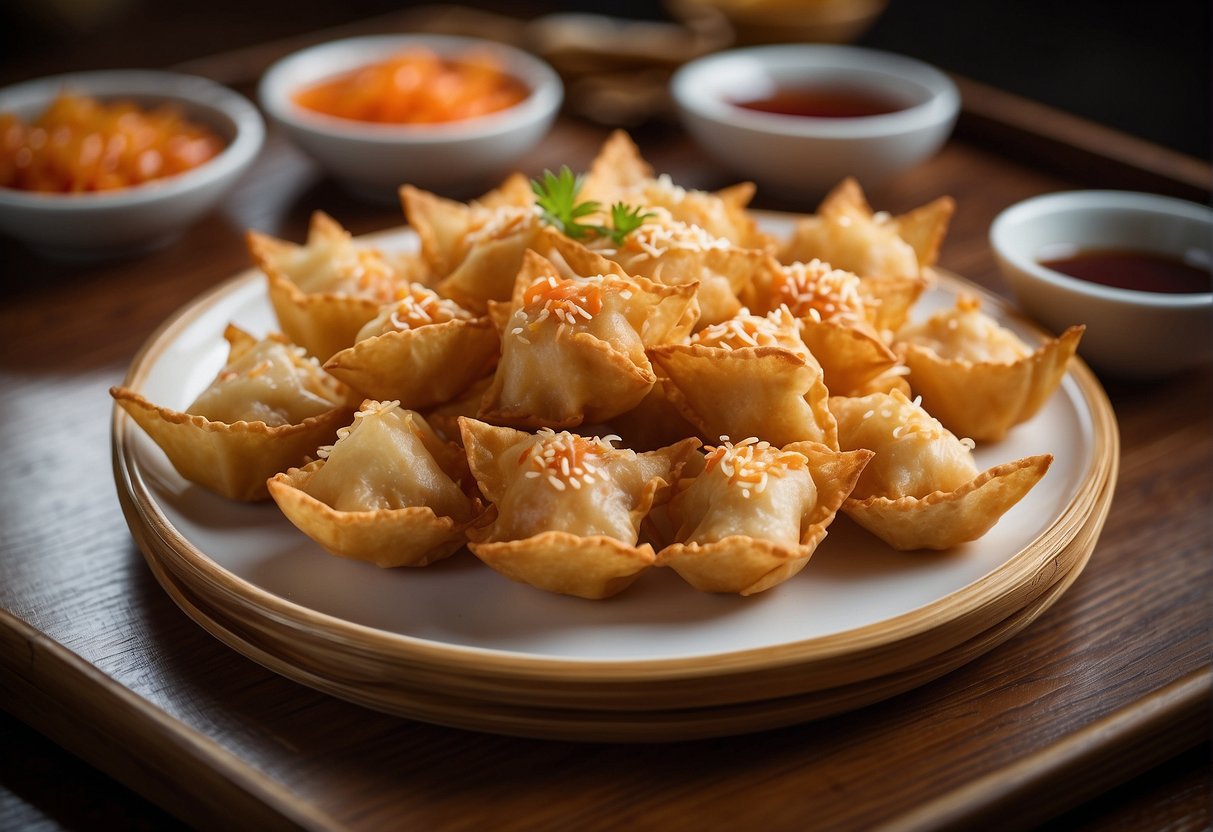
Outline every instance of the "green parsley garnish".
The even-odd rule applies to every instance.
[[[599,203],[592,201],[578,203],[576,199],[584,181],[584,176],[576,175],[566,166],[562,166],[558,175],[546,169],[541,180],[531,180],[531,187],[536,196],[536,201],[542,211],[542,220],[571,238],[577,240],[584,239],[590,232],[597,232],[599,227],[578,222],[581,218],[601,211]]]
[[[621,202],[612,204],[610,212],[613,229],[600,229],[612,238],[616,246],[622,245],[626,236],[640,227],[646,219],[656,215],[652,212],[642,212],[642,206],[629,206]]]
[[[643,212],[641,207],[629,206],[621,202],[612,205],[610,211],[611,227],[581,222],[584,217],[602,212],[601,205],[596,201],[576,201],[584,182],[584,175],[574,175],[567,166],[562,166],[558,174],[546,169],[540,179],[531,181],[531,186],[541,211],[541,219],[572,239],[583,240],[590,235],[610,237],[617,246],[622,244],[627,235],[641,226],[646,219],[654,215],[650,212]]]

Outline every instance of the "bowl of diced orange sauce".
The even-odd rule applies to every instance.
[[[259,99],[267,115],[325,170],[353,192],[374,198],[395,199],[398,187],[407,184],[452,194],[474,191],[508,172],[548,131],[562,103],[563,89],[557,73],[535,56],[504,44],[464,37],[430,35],[385,35],[350,38],[326,43],[291,54],[268,69],[259,85]]]
[[[264,124],[255,106],[237,93],[207,79],[168,72],[137,70],[114,70],[66,74],[24,82],[0,90],[0,233],[15,237],[51,256],[70,259],[127,254],[166,245],[211,211],[253,162],[264,141]]]

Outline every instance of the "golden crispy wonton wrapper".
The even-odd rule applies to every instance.
[[[997,465],[983,472],[969,482],[950,492],[936,491],[922,498],[910,496],[893,499],[877,496],[862,499],[850,498],[843,504],[843,511],[853,520],[894,548],[900,550],[931,549],[947,549],[981,537],[1044,476],[1051,464],[1052,455],[1044,454]]]
[[[471,320],[451,320],[406,330],[388,332],[358,341],[352,346],[336,354],[323,365],[327,371],[367,397],[382,400],[399,400],[404,407],[412,409],[426,408],[446,402],[462,394],[473,382],[488,375],[498,355],[498,333],[488,316]]]
[[[670,567],[699,591],[751,595],[771,588],[801,572],[827,533],[828,528],[872,454],[867,450],[839,452],[813,442],[791,443],[782,449],[762,447],[766,443],[729,445],[725,465],[731,465],[731,475],[709,454],[708,469],[680,489],[669,511],[682,526],[677,535],[685,539],[661,549],[656,565]],[[798,483],[772,459],[791,457],[801,464]],[[748,516],[721,517],[746,508],[746,503],[755,503]],[[769,539],[777,525],[788,527],[782,539]],[[707,525],[706,541],[686,540],[688,533],[703,533]],[[742,459],[748,448],[757,448],[759,460]],[[722,537],[712,532],[720,529],[733,532]],[[700,490],[715,490],[714,494],[696,494]],[[773,519],[791,511],[794,515]]]
[[[656,368],[670,381],[665,393],[685,419],[697,427],[704,438],[754,436],[778,446],[800,441],[815,441],[837,449],[838,441],[836,423],[828,407],[829,394],[821,367],[812,356],[773,345],[727,349],[697,344],[655,347],[649,351]]]
[[[955,308],[938,314],[922,326],[903,331],[895,344],[910,370],[909,380],[914,392],[922,396],[923,406],[954,433],[981,441],[995,441],[1003,438],[1010,429],[1034,416],[1059,386],[1086,327],[1079,325],[1070,327],[1060,337],[1049,339],[1033,351],[1012,333],[978,311],[976,299],[960,297]]]
[[[482,509],[479,500],[466,496],[463,483],[470,482],[466,461],[458,447],[441,440],[417,413],[400,408],[398,403],[367,401],[356,416],[354,424],[339,431],[337,444],[320,449],[325,458],[274,476],[267,484],[271,496],[292,523],[333,555],[366,561],[382,567],[423,566],[451,555],[466,542],[466,528],[478,519]]]
[[[359,330],[376,315],[381,304],[390,301],[398,287],[412,279],[424,280],[426,271],[418,258],[405,255],[388,256],[373,248],[356,245],[348,233],[328,215],[318,211],[313,214],[306,244],[302,246],[249,230],[245,237],[251,256],[267,277],[269,297],[283,334],[323,362],[338,351],[352,345]]]
[[[619,266],[579,247],[582,256],[593,257],[594,269],[578,262],[575,249],[565,249],[575,275],[565,279],[553,263],[530,250],[526,254],[502,337],[502,354],[492,383],[484,398],[480,417],[499,423],[533,427],[567,427],[605,421],[638,405],[656,381],[645,347],[675,338],[688,331],[696,311],[695,284],[672,287],[624,275]],[[528,301],[529,291],[538,293]]]
[[[973,439],[956,437],[915,401],[896,391],[890,394],[873,394],[862,397],[831,397],[830,406],[837,419],[841,445],[845,448],[868,448],[875,453],[843,508],[846,514],[896,549],[945,549],[980,537],[1034,486],[1050,467],[1052,455],[1033,456],[1002,464],[980,473],[972,455]]]
[[[534,435],[508,428],[495,427],[472,419],[459,419],[470,468],[485,496],[492,502],[485,524],[469,531],[471,552],[492,568],[511,579],[553,592],[593,599],[609,597],[628,587],[656,559],[651,544],[638,544],[640,525],[658,498],[666,493],[698,441],[690,438],[670,447],[644,453],[611,447],[612,438],[583,437],[545,429]]]
[[[420,237],[421,255],[436,278],[434,288],[442,295],[453,299],[469,310],[483,314],[489,301],[506,301],[511,295],[515,276],[521,264],[524,251],[535,246],[542,227],[529,202],[520,205],[519,187],[515,176],[498,191],[470,204],[463,204],[407,185],[400,189],[407,220]]]
[[[240,420],[229,423],[152,404],[141,395],[126,388],[111,388],[110,393],[117,402],[161,448],[182,477],[229,499],[251,501],[268,498],[265,479],[303,461],[334,435],[338,428],[346,423],[353,408],[344,385],[330,378],[326,385],[331,408],[290,424],[267,425],[264,421]],[[229,365],[250,352],[257,342],[249,335],[230,324],[225,333],[231,347]],[[323,375],[317,366],[313,372]]]
[[[798,220],[792,235],[780,250],[779,259],[786,263],[819,259],[866,278],[922,278],[925,269],[934,264],[955,207],[952,197],[942,197],[902,215],[894,217],[873,212],[860,186],[854,178],[848,177],[831,191],[820,204],[818,213]]]
[[[746,209],[755,192],[753,183],[740,183],[713,193],[683,188],[674,184],[668,175],[655,176],[652,166],[642,158],[638,148],[626,132],[618,129],[606,140],[586,175],[580,199],[596,201],[605,207],[617,202],[649,208],[665,209],[673,220],[697,226],[713,236],[724,238],[744,249],[774,249],[775,241],[759,229],[756,221]]]

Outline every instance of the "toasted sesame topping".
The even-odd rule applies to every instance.
[[[774,447],[769,443],[752,436],[735,443],[731,442],[727,436],[722,436],[720,446],[707,446],[705,474],[718,467],[731,486],[738,486],[744,499],[765,492],[771,477],[781,477],[791,470],[808,470],[808,458],[796,451],[784,451]]]
[[[428,324],[439,323],[457,319],[466,320],[472,319],[473,315],[453,301],[442,297],[433,291],[419,284],[411,284],[397,290],[395,303],[388,317],[388,321],[395,330],[402,331],[417,328]]]
[[[470,247],[502,238],[536,224],[541,211],[537,205],[525,206],[504,206],[489,210],[482,210],[474,212],[467,240]]]
[[[556,432],[549,428],[542,428],[537,433],[537,441],[521,453],[518,460],[519,466],[529,466],[523,476],[529,479],[543,479],[556,491],[563,491],[567,488],[578,490],[584,485],[589,485],[605,476],[602,466],[608,456],[617,451],[610,443],[619,441],[619,436],[583,437],[566,431]]]
[[[650,183],[649,187],[653,190],[668,197],[672,203],[680,203],[686,198],[689,192],[688,190],[674,183],[671,176],[663,173],[657,177]]]
[[[561,323],[571,326],[592,319],[603,307],[606,276],[598,276],[582,278],[559,279],[548,276],[535,281],[525,291],[523,298],[523,314],[536,313],[532,326],[540,323],[553,316]]]
[[[797,262],[781,266],[776,281],[776,293],[775,302],[786,305],[796,317],[808,317],[815,321],[834,320],[845,322],[857,322],[864,318],[864,301],[859,291],[860,279],[857,275],[831,266],[817,259],[806,262]]]
[[[671,220],[667,224],[647,223],[636,229],[625,239],[624,246],[632,256],[638,259],[657,259],[672,250],[693,251],[726,250],[732,246],[728,240],[714,236],[700,226]]]
[[[385,304],[391,300],[397,284],[396,272],[378,249],[350,247],[343,257],[335,252],[333,258],[335,274],[333,284],[329,287],[330,291],[347,291],[360,296],[373,298]]]
[[[773,317],[766,317],[753,315],[743,308],[737,316],[724,322],[709,325],[691,337],[691,343],[730,350],[763,346],[777,346],[788,347],[788,333],[781,329],[780,322]]]

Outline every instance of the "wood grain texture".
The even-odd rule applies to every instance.
[[[0,604],[7,613],[1,650],[0,704],[146,795],[171,782],[170,809],[197,827],[221,828],[220,811],[252,795],[268,811],[267,823],[331,828],[516,829],[682,829],[714,827],[869,829],[901,823],[927,828],[997,810],[1000,828],[1026,828],[1139,774],[1144,764],[1167,758],[1207,736],[1208,590],[1213,574],[1208,510],[1213,487],[1213,386],[1209,369],[1146,385],[1105,382],[1121,428],[1121,462],[1111,513],[1084,573],[1058,602],[1015,638],[934,682],[860,711],[778,731],[668,745],[616,745],[516,739],[426,725],[360,708],[292,683],[232,651],[187,618],[155,581],[130,537],[110,479],[108,386],[119,382],[136,350],[170,312],[247,264],[241,236],[247,226],[299,240],[311,210],[322,207],[358,234],[399,224],[398,211],[355,203],[275,135],[252,173],[215,213],[175,245],[139,260],[82,267],[43,263],[8,241],[0,241],[9,296],[0,311],[0,434],[5,450],[0,488]],[[1099,167],[1052,174],[981,144],[955,141],[929,163],[868,196],[877,208],[901,212],[947,192],[959,203],[940,264],[1005,294],[984,236],[995,213],[1021,198],[1056,189],[1102,186]],[[688,186],[715,187],[733,180],[672,129],[656,126],[635,135],[653,164]],[[596,129],[570,121],[522,164],[529,173],[560,162],[584,166],[603,137]],[[145,753],[218,747],[229,776],[202,783],[196,753],[164,753],[148,766]],[[1179,817],[1201,812],[1205,796],[1188,783]],[[1023,814],[1000,811],[1008,794],[1037,808]],[[760,195],[758,207],[809,210],[814,205],[778,203]]]

